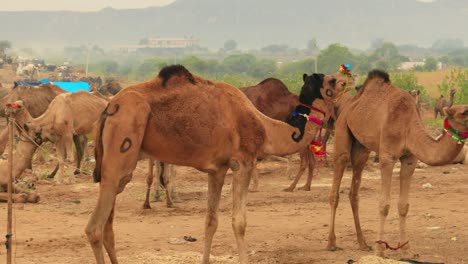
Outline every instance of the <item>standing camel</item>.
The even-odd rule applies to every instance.
[[[449,101],[446,100],[443,95],[440,96],[435,105],[434,110],[435,118],[436,120],[439,113],[442,118],[444,115],[443,108],[446,107],[450,107],[453,105],[455,93],[456,93],[456,89],[453,89],[453,87],[450,91],[450,96]]]
[[[251,175],[254,168],[257,156],[270,155],[285,155],[296,152],[310,142],[318,128],[316,124],[308,124],[307,119],[310,109],[302,105],[296,107],[297,114],[288,121],[290,125],[267,117],[259,112],[239,89],[226,83],[213,82],[193,75],[181,65],[174,65],[163,68],[155,79],[125,88],[112,98],[102,116],[96,137],[94,178],[100,185],[98,201],[86,228],[86,233],[98,264],[104,264],[103,244],[112,263],[117,263],[113,227],[113,223],[116,195],[122,191],[131,179],[132,173],[136,166],[139,154],[143,153],[155,159],[172,164],[193,167],[208,174],[208,207],[205,225],[205,243],[202,263],[208,264],[213,237],[218,225],[218,210],[221,193],[226,173],[229,168],[233,170],[233,209],[232,224],[237,243],[240,263],[247,263],[247,248],[244,238],[246,223],[246,198]],[[314,74],[314,84],[313,89],[301,91],[300,102],[305,105],[311,105],[315,99],[333,100],[336,95],[335,86],[340,81],[327,76]]]
[[[247,87],[239,88],[260,112],[273,119],[286,122],[295,108],[299,103],[299,99],[298,95],[291,93],[283,82],[274,78],[268,78],[256,85]],[[302,175],[302,174],[308,166],[309,176],[313,174],[314,160],[307,146],[299,151],[300,159],[300,167],[297,175]],[[252,177],[251,191],[258,191],[258,174],[256,170],[254,170]],[[313,82],[306,82],[308,75],[303,74],[304,85],[311,85]],[[291,189],[285,189],[291,191],[295,188]],[[325,116],[320,116],[318,117],[322,118]]]
[[[353,168],[351,188],[349,196],[353,213],[358,243],[361,249],[369,250],[361,230],[358,210],[359,206],[359,199],[358,195],[363,169],[371,150],[377,152],[380,157],[381,183],[380,203],[379,207],[380,215],[380,227],[378,235],[377,255],[384,256],[384,226],[390,207],[390,194],[393,168],[397,160],[401,161],[400,176],[400,194],[398,204],[398,209],[400,220],[400,244],[402,256],[407,256],[409,248],[406,231],[406,219],[409,209],[409,192],[410,184],[418,159],[429,165],[440,165],[450,163],[462,148],[464,139],[468,136],[468,105],[456,106],[446,109],[447,118],[443,124],[447,132],[438,140],[433,139],[425,130],[413,98],[409,93],[392,85],[387,73],[377,70],[373,70],[369,74],[361,90],[342,112],[335,123],[335,131],[334,176],[330,197],[331,213],[329,237],[327,249],[336,251],[335,219],[339,198],[339,189],[345,167],[351,161]]]

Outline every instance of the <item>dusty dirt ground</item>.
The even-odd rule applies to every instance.
[[[350,259],[355,260],[374,253],[357,250],[351,211],[347,197],[349,190],[351,170],[347,169],[343,182],[336,227],[338,244],[344,250],[335,252],[326,251],[329,217],[328,194],[331,186],[332,168],[320,167],[320,179],[314,179],[311,191],[282,192],[291,183],[286,174],[287,166],[285,162],[267,160],[259,163],[261,191],[248,194],[248,224],[246,236],[249,247],[251,263],[345,263]],[[147,210],[142,209],[145,189],[146,161],[141,161],[138,166],[132,181],[117,199],[115,222],[116,246],[120,263],[199,263],[203,249],[204,221],[206,206],[207,175],[190,168],[177,167],[177,181],[180,200],[176,208],[166,208],[164,202],[152,202],[153,209]],[[92,251],[85,237],[84,229],[97,200],[98,187],[89,175],[79,175],[75,184],[59,185],[43,181],[37,185],[42,200],[37,204],[14,204],[14,263],[60,263],[75,264],[95,263]],[[454,263],[468,263],[468,210],[466,204],[468,197],[468,165],[453,164],[440,167],[418,168],[414,175],[410,200],[410,211],[408,221],[408,233],[413,252],[420,255],[419,261]],[[212,263],[237,263],[236,245],[231,226],[231,173],[226,179],[219,214],[219,226],[213,242]],[[380,184],[378,167],[369,162],[364,174],[361,192],[361,219],[363,230],[369,244],[374,246],[378,228],[378,199]],[[386,226],[387,240],[394,247],[398,241],[398,214],[396,208],[398,193],[398,175],[394,174],[391,209]],[[0,204],[0,234],[6,234],[6,204]],[[168,241],[191,235],[199,240],[186,244],[173,244]],[[42,165],[34,164],[34,171],[40,176],[52,168],[53,164]],[[3,244],[0,248],[0,263],[5,263],[6,253]],[[399,253],[388,251],[389,258],[398,259]],[[294,173],[299,163],[297,159],[290,164]],[[431,184],[432,188],[422,188],[427,183]],[[86,166],[91,170],[93,164],[88,162]]]

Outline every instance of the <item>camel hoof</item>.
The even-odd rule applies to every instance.
[[[167,204],[166,207],[169,208],[178,208],[176,207],[178,206],[173,203],[169,204]]]
[[[369,252],[373,250],[373,249],[372,247],[365,244],[363,246],[362,244],[359,248],[359,250],[365,251],[369,251]]]
[[[81,173],[80,169],[76,169],[74,172],[74,176],[75,175],[81,174]]]
[[[341,248],[336,246],[327,246],[327,250],[330,251],[334,251],[332,252],[336,251],[340,251],[344,249]]]
[[[286,188],[282,190],[285,192],[293,192],[294,188]]]
[[[303,191],[309,191],[312,189],[308,186],[302,186],[304,187],[299,187],[298,190]]]
[[[148,204],[150,203],[146,204],[148,203],[144,203],[142,207],[144,209],[152,209],[150,205]]]
[[[249,190],[247,191],[252,192],[259,192],[258,188],[249,188]]]

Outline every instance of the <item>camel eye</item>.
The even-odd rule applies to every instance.
[[[466,110],[461,114],[464,115],[468,115],[468,110]]]

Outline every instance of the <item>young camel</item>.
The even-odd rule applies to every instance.
[[[414,100],[409,93],[391,85],[388,74],[381,71],[375,70],[370,72],[360,92],[345,108],[339,116],[335,125],[335,132],[334,177],[330,197],[331,213],[329,237],[327,249],[336,251],[335,219],[339,198],[339,190],[344,170],[350,159],[353,167],[353,172],[351,188],[349,195],[354,218],[358,243],[361,249],[368,250],[360,225],[358,209],[359,205],[358,195],[363,169],[371,150],[379,153],[381,174],[380,215],[380,228],[378,234],[377,254],[383,257],[385,248],[384,241],[384,224],[390,208],[390,194],[393,168],[397,160],[401,160],[400,179],[400,194],[398,204],[398,209],[400,220],[400,245],[403,257],[407,257],[409,248],[406,232],[406,219],[409,209],[409,191],[411,179],[418,159],[427,164],[434,165],[440,165],[450,163],[463,146],[449,135],[454,133],[461,141],[468,136],[468,105],[452,107],[446,110],[447,117],[445,127],[449,131],[439,140],[435,140],[426,133]]]
[[[193,75],[181,65],[174,65],[163,68],[155,79],[127,87],[113,97],[102,116],[95,147],[96,166],[94,173],[95,181],[100,182],[100,189],[97,204],[85,229],[98,264],[104,264],[103,244],[112,263],[117,263],[114,238],[113,223],[116,195],[122,191],[131,178],[141,152],[155,159],[172,164],[193,167],[208,174],[208,207],[205,225],[205,243],[202,263],[208,264],[213,236],[217,228],[218,220],[217,212],[226,172],[230,168],[234,171],[232,187],[233,191],[233,209],[232,224],[237,243],[240,263],[247,263],[246,245],[244,238],[246,223],[246,197],[251,175],[258,155],[286,155],[294,152],[308,144],[315,135],[318,125],[308,124],[303,115],[295,115],[289,121],[293,126],[267,117],[259,112],[238,88],[225,83],[213,82]],[[333,100],[335,93],[334,87],[338,81],[326,76],[316,74],[314,90],[301,92],[300,101],[306,105],[311,105],[315,99]],[[311,110],[301,105],[295,109],[301,114],[309,114]]]
[[[93,126],[108,103],[108,99],[96,92],[91,93],[83,91],[79,91],[74,93],[67,93],[58,95],[50,104],[45,112],[40,116],[34,119],[29,120],[24,126],[30,136],[40,142],[47,140],[55,143],[58,156],[58,172],[55,180],[59,182],[63,181],[64,167],[65,160],[73,156],[72,151],[72,141],[74,136],[80,135],[85,136],[92,132]]]

